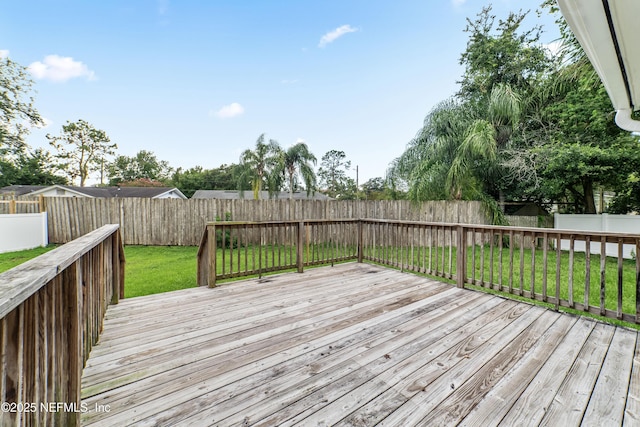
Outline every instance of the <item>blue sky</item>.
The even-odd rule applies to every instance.
[[[36,83],[36,106],[49,125],[44,129],[32,131],[28,141],[32,147],[47,147],[46,133],[59,134],[65,121],[87,120],[118,144],[118,154],[131,156],[140,150],[150,150],[173,167],[217,167],[224,163],[237,163],[242,150],[253,147],[261,132],[286,147],[303,139],[318,158],[331,149],[342,150],[359,170],[360,183],[384,174],[389,162],[401,154],[433,106],[455,93],[463,68],[457,63],[468,39],[464,30],[467,17],[473,17],[490,2],[475,0],[219,0],[108,0],[4,1],[0,18],[0,53],[30,68]],[[543,42],[550,43],[558,37],[551,17],[534,14],[541,0],[495,0],[493,5],[496,16],[505,17],[509,10],[532,10],[528,22],[544,24]]]

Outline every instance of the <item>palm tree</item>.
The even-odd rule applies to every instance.
[[[483,200],[495,218],[500,217],[494,197],[499,196],[500,190],[498,184],[505,171],[498,154],[508,145],[515,127],[520,121],[522,103],[520,98],[507,84],[496,84],[485,101],[477,103],[461,102],[455,99],[443,102],[434,108],[425,119],[424,126],[410,143],[406,151],[393,163],[389,173],[391,177],[404,179],[409,185],[409,197],[414,200],[441,199]]]
[[[262,190],[265,183],[270,194],[274,193],[274,187],[273,182],[274,176],[272,172],[277,166],[282,151],[277,141],[271,140],[265,144],[265,134],[263,133],[257,138],[255,149],[253,150],[248,149],[243,152],[240,157],[241,172],[238,180],[239,184],[250,180],[252,184],[254,199],[259,199]]]
[[[286,150],[281,152],[279,161],[274,171],[274,175],[280,179],[286,178],[288,183],[289,193],[289,199],[293,199],[293,193],[296,187],[298,175],[302,178],[308,195],[312,194],[315,190],[316,184],[316,176],[313,168],[311,164],[315,165],[317,160],[315,156],[310,151],[307,145],[302,142],[298,142]]]

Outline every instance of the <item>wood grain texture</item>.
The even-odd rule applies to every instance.
[[[91,426],[220,425],[339,425],[362,426],[385,425],[537,425],[622,424],[625,415],[632,425],[637,414],[639,342],[637,332],[445,284],[414,275],[367,264],[351,263],[225,284],[216,288],[189,289],[157,296],[130,299],[108,309],[104,332],[83,373],[84,400],[89,408],[110,404],[110,411],[82,413],[82,424]]]

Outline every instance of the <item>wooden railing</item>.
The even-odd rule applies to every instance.
[[[304,266],[350,260],[367,261],[450,280],[460,287],[475,286],[549,304],[557,309],[562,307],[629,322],[640,323],[640,260],[623,259],[623,247],[630,244],[634,255],[640,252],[640,235],[617,233],[603,233],[548,229],[363,219],[358,220],[246,223],[208,223],[198,255],[198,281],[200,285],[215,285],[217,279],[263,274],[270,271],[293,269],[302,272]],[[602,255],[613,247],[613,256]],[[235,242],[232,249],[227,246],[229,241]]]
[[[357,258],[357,247],[353,245],[357,240],[358,220],[312,220],[306,221],[252,222],[212,222],[207,224],[198,252],[198,285],[215,285],[217,280],[245,276],[256,275],[260,277],[265,273],[293,269],[302,273],[304,266],[330,264]]]
[[[124,254],[118,225],[106,225],[84,236],[0,274],[0,332],[2,343],[1,395],[0,426],[44,425],[69,426],[79,425],[80,414],[84,411],[80,398],[82,370],[93,345],[97,342],[106,308],[124,296]]]

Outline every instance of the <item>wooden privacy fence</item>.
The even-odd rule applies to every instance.
[[[353,200],[338,201],[302,200],[269,200],[159,199],[137,198],[93,198],[47,197],[45,201],[48,215],[50,243],[65,243],[106,224],[120,224],[124,245],[162,245],[197,246],[200,242],[202,230],[208,222],[225,218],[229,213],[231,221],[298,221],[310,218],[319,219],[370,218],[459,223],[486,224],[487,220],[480,202],[458,201],[433,201],[416,204],[408,201],[375,201]]]
[[[40,213],[45,211],[44,202],[44,196],[40,196],[35,200],[17,200],[13,198],[8,199],[0,198],[0,214],[34,213]]]
[[[367,261],[454,281],[461,288],[472,285],[546,303],[557,309],[561,307],[640,324],[640,260],[623,260],[623,245],[632,245],[636,254],[640,248],[640,235],[613,233],[592,233],[564,230],[370,219],[350,220],[283,221],[240,223],[213,222],[207,224],[198,253],[198,284],[214,286],[219,279],[262,274],[273,271],[292,269],[302,272],[305,266],[350,260]],[[618,245],[618,257],[601,256],[607,243]],[[576,242],[585,242],[586,253],[575,251]],[[593,244],[599,246],[599,253],[592,253]],[[562,251],[563,243],[568,244],[569,251]]]
[[[107,306],[124,296],[124,254],[118,225],[107,225],[67,244],[0,274],[0,332],[2,345],[1,390],[0,397],[3,407],[0,413],[0,426],[50,425],[61,426],[77,426],[84,409],[81,404],[81,373],[93,345],[97,342]]]

